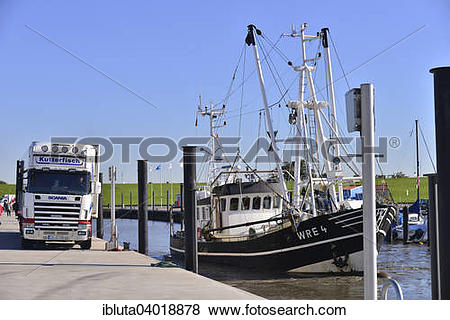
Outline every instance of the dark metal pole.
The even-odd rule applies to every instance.
[[[155,208],[155,191],[153,191],[152,194],[152,209],[154,212]]]
[[[437,206],[436,200],[437,200],[438,177],[437,174],[428,174],[428,179],[429,199],[430,203],[428,213],[428,239],[429,245],[431,252],[431,287],[432,299],[435,300],[439,299],[438,290],[438,283],[437,254],[436,222]]]
[[[168,213],[169,210],[169,190],[167,190],[166,205],[166,209]]]
[[[442,67],[429,70],[433,73],[434,79],[435,120],[437,172],[439,185],[437,189],[436,232],[436,249],[438,254],[437,259],[438,291],[438,299],[450,300],[450,278],[448,274],[450,267],[450,239],[448,236],[448,231],[450,227],[450,216],[449,212],[450,204],[450,197],[448,196],[450,192],[450,167],[448,164],[450,157],[450,92],[450,67]]]
[[[16,197],[15,214],[19,221],[19,228],[22,233],[23,211],[23,183],[24,165],[24,161],[19,160],[17,161],[16,176]]]
[[[131,210],[133,205],[132,198],[132,191],[130,191],[130,208]]]
[[[124,206],[124,194],[122,191],[121,196],[121,207],[123,210]]]
[[[404,206],[403,211],[403,244],[407,244],[409,236],[409,222],[408,224],[409,214],[408,207],[406,206]]]
[[[184,234],[185,252],[185,266],[186,270],[198,273],[197,241],[196,236],[196,219],[195,212],[196,208],[195,197],[196,164],[196,147],[192,146],[183,146],[183,161],[184,183],[185,209],[184,213],[185,219],[185,230]]]
[[[183,183],[180,183],[180,211],[183,212],[184,210],[184,188]]]
[[[100,194],[98,195],[97,212],[97,222],[96,226],[97,230],[97,238],[103,239],[104,237],[104,225],[103,204],[103,173],[99,172],[99,181],[102,185]]]
[[[392,223],[390,227],[389,225],[389,229],[387,231],[385,239],[387,243],[392,243]]]
[[[138,248],[139,253],[147,255],[148,253],[148,203],[147,199],[148,195],[147,190],[147,184],[148,180],[147,173],[147,162],[144,160],[138,160],[138,221],[139,219],[138,228],[138,237],[139,241]]]
[[[20,209],[21,211],[22,201],[23,181],[24,160],[17,160],[16,171],[16,206],[17,210],[16,215]]]

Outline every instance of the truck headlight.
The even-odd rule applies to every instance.
[[[78,230],[87,230],[91,227],[91,223],[90,220],[79,220],[78,225]]]

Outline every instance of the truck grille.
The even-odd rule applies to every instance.
[[[78,223],[81,205],[81,202],[73,203],[38,202],[34,202],[35,229],[55,232],[62,231],[74,231],[78,229]]]

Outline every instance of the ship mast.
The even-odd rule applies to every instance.
[[[333,158],[326,152],[322,155],[327,176],[329,192],[332,200],[332,209],[337,210],[339,206],[335,188],[338,183],[339,197],[339,201],[343,201],[342,175],[342,171],[340,163],[340,151],[338,145],[338,130],[336,118],[333,78],[332,78],[330,53],[328,45],[328,29],[324,28],[321,32],[314,36],[305,35],[306,24],[302,24],[300,35],[293,29],[292,34],[283,34],[283,36],[294,37],[300,37],[302,49],[302,66],[293,66],[294,70],[300,73],[299,82],[299,101],[290,101],[288,107],[294,110],[297,115],[297,136],[299,143],[302,136],[309,142],[309,152],[313,151],[313,144],[311,140],[318,140],[320,147],[318,151],[328,142],[334,142],[333,152]],[[329,95],[331,108],[332,124],[324,117],[332,132],[332,140],[330,141],[325,138],[324,130],[321,116],[324,116],[322,109],[329,107],[327,101],[318,101],[313,76],[316,69],[316,61],[320,59],[320,54],[312,58],[306,58],[305,42],[316,40],[322,40],[322,44],[325,49],[326,56],[325,60],[327,69],[327,88]],[[296,154],[295,163],[295,177],[294,204],[299,205],[300,201],[301,179],[300,175],[301,169],[300,144]],[[315,209],[314,192],[314,178],[312,177],[311,162],[312,158],[308,164],[308,175],[311,187],[311,198],[310,203],[313,216],[316,215]],[[306,124],[306,116],[311,112],[313,116],[314,127],[309,138]],[[304,81],[305,77],[309,93],[310,100],[305,102],[304,95]]]
[[[266,95],[265,89],[264,78],[262,72],[261,63],[256,42],[255,33],[261,34],[261,31],[257,29],[254,25],[248,25],[248,34],[246,38],[246,44],[253,47],[256,65],[262,98],[264,107],[265,115],[270,137],[271,145],[269,150],[273,152],[274,155],[279,179],[282,185],[283,192],[283,196],[286,200],[288,198],[288,194],[286,185],[283,173],[281,164],[281,160],[278,153],[278,148],[276,142],[276,134],[273,129],[272,122]]]
[[[327,71],[327,81],[328,79],[327,87],[329,95],[331,107],[332,125],[333,130],[331,135],[333,139],[334,145],[333,144],[334,156],[333,163],[335,172],[342,172],[340,157],[340,150],[338,140],[338,130],[336,114],[335,98],[331,62],[330,49],[328,43],[328,36],[329,32],[328,28],[324,28],[321,30],[322,46],[324,47],[325,55],[325,60]],[[339,201],[342,202],[343,200],[343,187],[342,182],[340,179],[338,182],[338,191]]]
[[[295,110],[297,130],[297,142],[300,146],[303,137],[308,142],[308,134],[307,125],[305,119],[304,99],[305,71],[307,67],[305,41],[305,36],[304,32],[307,26],[306,23],[301,26],[300,34],[299,35],[293,26],[291,34],[284,34],[281,36],[297,37],[301,37],[302,66],[298,67],[293,67],[295,71],[299,72],[299,101],[290,101],[288,106]],[[295,155],[294,170],[294,193],[293,202],[295,207],[299,207],[301,204],[300,198],[301,194],[301,165],[302,157],[300,151],[299,147]],[[310,200],[311,212],[313,216],[316,216],[314,185],[312,173],[311,163],[307,161],[309,157],[308,154],[311,150],[306,150],[304,153],[305,162],[308,174],[308,178],[310,183]],[[311,37],[306,36],[310,39]]]
[[[418,127],[418,121],[416,118],[415,122],[416,144],[416,176],[417,194],[417,201],[420,201],[420,174],[419,169],[420,171],[419,154]]]
[[[215,122],[217,118],[225,113],[225,104],[220,108],[214,108],[212,102],[208,109],[208,105],[202,106],[201,101],[201,96],[198,108],[197,114],[208,117],[209,119],[210,128],[211,150],[209,165],[209,172],[211,173],[209,179],[209,186],[214,187],[211,185],[215,180],[217,176],[216,155],[216,149],[217,129],[221,128],[226,125],[225,121],[223,125],[217,124]]]

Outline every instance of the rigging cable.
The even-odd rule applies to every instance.
[[[292,61],[275,45],[281,40],[282,36],[281,34],[279,38],[274,44],[272,41],[265,33],[262,33],[261,36],[265,41],[267,41],[274,51],[279,54],[279,55],[283,60],[289,64]]]
[[[238,70],[243,54],[246,50],[246,46],[244,42],[243,49],[242,47],[241,52],[238,61],[236,65],[233,73],[231,82],[228,89],[227,93],[225,97],[220,104],[227,104],[228,100],[229,100],[230,94],[234,81],[236,77],[236,74]]]
[[[233,90],[229,92],[225,98],[218,103],[215,104],[215,106],[217,106],[223,104],[227,99],[243,86],[246,81],[248,81],[251,76],[257,71],[256,67],[255,67],[252,72],[250,72],[248,76]],[[269,53],[270,54],[273,50],[270,50]],[[276,42],[277,44],[281,38]],[[260,61],[262,62],[265,60],[263,59]]]
[[[243,82],[241,93],[240,101],[239,118],[239,127],[238,136],[240,139],[238,145],[238,153],[240,149],[241,133],[242,115],[243,102],[244,90],[244,84]],[[246,57],[246,47],[247,47],[244,43],[244,51],[245,51],[244,55],[243,66],[242,75],[242,79],[245,79],[245,75]]]
[[[264,47],[258,37],[256,37],[256,41],[257,41],[262,53],[263,53],[264,59],[267,63],[267,65],[270,71],[272,77],[281,95],[283,96],[283,92],[281,89],[279,84],[271,67],[268,59],[270,58],[266,53]]]
[[[260,139],[261,123],[262,111],[260,111],[259,114],[258,128],[257,143],[257,152],[255,162],[255,167],[257,171],[258,169],[258,162],[259,144]]]
[[[420,132],[425,145],[427,153],[432,164],[434,172],[436,173],[437,171],[434,163],[430,153],[428,145],[426,141],[420,124],[419,125],[419,130]]]
[[[346,82],[348,89],[349,91],[350,89],[350,88],[348,80],[345,72],[339,55],[333,39],[330,32],[328,30],[328,35],[329,35],[337,58],[344,78]]]

